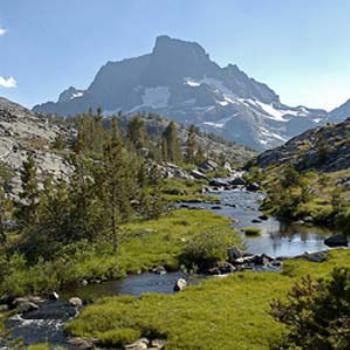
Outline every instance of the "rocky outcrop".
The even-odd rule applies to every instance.
[[[73,135],[74,131],[55,123],[47,118],[41,117],[21,106],[1,97],[0,99],[0,166],[6,169],[8,173],[13,173],[13,177],[9,182],[7,188],[10,193],[15,194],[20,190],[20,184],[18,175],[23,163],[27,159],[28,153],[32,154],[38,168],[38,175],[42,177],[48,174],[52,174],[55,177],[65,178],[72,170],[62,154],[53,150],[53,144],[58,136],[69,139]]]

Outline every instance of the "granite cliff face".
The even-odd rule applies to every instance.
[[[57,102],[48,102],[34,107],[34,111],[67,116],[86,111],[90,108],[102,107],[105,115],[115,114],[119,111],[131,115],[138,111],[153,111],[184,124],[194,124],[209,132],[213,132],[230,140],[261,150],[271,148],[281,144],[300,133],[317,125],[325,118],[326,111],[310,109],[302,106],[289,107],[281,103],[278,95],[266,85],[251,78],[235,65],[229,65],[223,68],[211,60],[208,54],[199,44],[171,38],[167,36],[161,36],[156,39],[155,46],[150,54],[117,62],[109,62],[100,69],[90,86],[85,90],[78,90],[72,87],[62,93]]]
[[[68,175],[71,169],[61,153],[53,151],[52,146],[58,136],[71,137],[73,131],[57,124],[52,123],[46,118],[41,117],[23,107],[4,98],[0,98],[0,161],[1,167],[13,172],[14,176],[8,185],[10,193],[17,193],[20,188],[19,170],[20,170],[29,153],[33,154],[38,170],[39,176],[50,174],[54,176],[63,178]]]

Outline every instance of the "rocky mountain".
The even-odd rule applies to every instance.
[[[152,52],[137,58],[126,59],[118,62],[109,62],[100,69],[90,86],[85,90],[79,90],[72,87],[62,93],[57,102],[48,102],[34,107],[33,111],[67,116],[86,111],[90,108],[102,107],[106,116],[121,111],[126,114],[132,114],[138,111],[153,111],[185,124],[194,124],[207,131],[213,132],[226,138],[259,150],[268,149],[283,143],[292,137],[320,123],[326,117],[326,111],[310,109],[303,106],[291,107],[282,104],[277,94],[266,85],[251,78],[235,65],[221,67],[213,61],[201,46],[196,43],[173,39],[167,36],[161,36],[157,38]]]
[[[265,167],[282,163],[291,162],[295,165],[297,169],[303,170],[312,168],[328,172],[336,171],[350,168],[350,118],[338,124],[331,124],[308,131],[290,140],[284,145],[271,150],[266,151],[257,157],[256,162],[260,167]]]
[[[327,119],[329,122],[333,122],[338,123],[348,118],[350,118],[350,99],[337,108],[328,113]]]
[[[19,178],[19,169],[22,167],[23,161],[27,159],[28,153],[33,154],[36,163],[38,167],[38,173],[43,175],[50,174],[57,177],[65,177],[71,170],[62,153],[54,151],[52,146],[58,135],[65,137],[71,137],[72,131],[58,124],[52,123],[46,118],[42,118],[25,108],[4,98],[0,98],[0,166],[2,171],[7,171],[14,174],[14,176],[8,185],[10,193],[17,193],[20,185]]]

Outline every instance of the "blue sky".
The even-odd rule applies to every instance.
[[[142,0],[0,0],[0,95],[19,102],[29,107],[37,103],[56,99],[62,90],[72,85],[86,89],[100,67],[108,60],[118,60],[151,52],[156,35],[166,34],[174,37],[199,42],[210,54],[211,58],[221,65],[235,63],[249,75],[268,84],[281,96],[282,102],[292,105],[302,104],[312,107],[332,108],[350,99],[350,19],[350,1],[345,0]]]

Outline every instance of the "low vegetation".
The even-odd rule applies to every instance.
[[[259,236],[261,235],[261,229],[257,227],[246,227],[242,229],[244,230],[243,231],[245,235],[250,237]]]
[[[16,295],[45,292],[73,283],[82,279],[89,279],[95,277],[105,277],[112,278],[124,276],[125,274],[148,270],[158,265],[164,265],[169,269],[178,269],[183,262],[183,253],[194,246],[193,236],[206,232],[213,236],[215,232],[220,232],[219,238],[224,236],[230,238],[227,244],[239,244],[238,235],[230,227],[230,220],[206,211],[194,210],[176,210],[156,220],[140,220],[124,224],[120,229],[120,245],[116,253],[108,239],[93,243],[86,241],[81,241],[67,245],[53,259],[45,261],[41,259],[34,265],[29,264],[24,255],[16,254],[12,255],[9,260],[3,260],[1,267],[3,279],[0,288],[1,292],[10,292]],[[207,241],[208,257],[221,258],[226,252],[227,246],[221,245],[222,249],[219,253],[213,242]],[[198,261],[186,260],[190,267]]]
[[[287,327],[270,316],[270,304],[273,299],[285,299],[287,291],[304,276],[311,275],[313,279],[324,278],[336,267],[348,266],[350,262],[350,253],[346,250],[330,251],[327,261],[322,263],[314,263],[299,259],[290,260],[286,262],[282,273],[261,273],[253,272],[237,273],[223,279],[210,278],[199,285],[190,287],[184,291],[174,295],[146,294],[138,298],[129,296],[112,297],[102,299],[95,304],[84,309],[79,317],[68,325],[67,330],[75,336],[93,337],[110,344],[122,344],[127,336],[127,342],[133,341],[142,336],[167,338],[167,349],[187,350],[198,349],[204,350],[221,349],[231,350],[232,346],[241,350],[266,350],[281,343],[287,333]],[[132,333],[129,329],[133,329],[137,333]],[[112,331],[118,329],[117,333]]]
[[[332,173],[323,173],[313,170],[298,172],[291,163],[273,167],[271,167],[260,174],[260,180],[267,192],[268,196],[262,207],[265,211],[287,221],[307,219],[315,224],[329,226],[337,227],[345,232],[349,229],[348,223],[350,219],[349,205],[350,201],[350,188],[343,185],[342,180],[350,179],[350,174],[349,170],[344,170]]]

